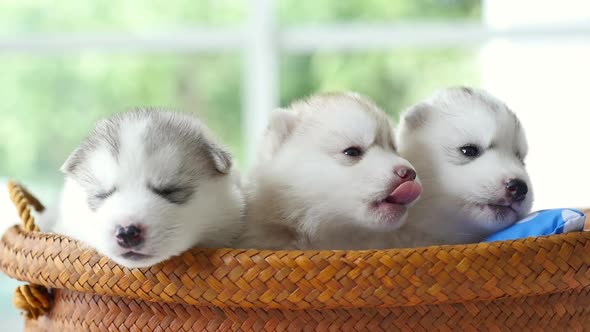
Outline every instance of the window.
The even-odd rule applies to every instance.
[[[557,3],[549,0],[538,1],[528,0],[515,2],[506,0],[486,2],[485,21],[490,27],[500,29],[513,29],[513,38],[495,38],[482,48],[480,59],[481,80],[482,84],[508,103],[518,115],[525,128],[530,147],[527,165],[535,191],[534,209],[569,207],[586,207],[590,205],[586,190],[590,185],[590,176],[586,170],[589,163],[587,128],[590,121],[590,103],[586,95],[590,80],[590,41],[588,37],[590,20],[590,2],[582,0],[570,0]]]
[[[353,89],[371,96],[395,118],[399,111],[443,86],[462,84],[482,86],[506,101],[515,110],[525,125],[531,148],[528,163],[537,196],[535,208],[590,205],[583,192],[590,184],[585,167],[590,161],[587,151],[586,124],[590,118],[590,102],[583,97],[590,82],[590,7],[585,0],[539,1],[405,0],[401,1],[375,0],[350,2],[334,0],[307,2],[288,0],[155,1],[123,0],[114,5],[95,0],[83,1],[66,0],[50,4],[37,0],[25,2],[9,1],[0,3],[0,63],[2,70],[0,81],[0,186],[10,177],[26,183],[45,203],[53,203],[62,179],[57,169],[98,118],[129,107],[147,105],[177,108],[198,113],[233,150],[241,167],[247,168],[266,122],[266,114],[273,108],[318,91]],[[22,322],[11,301],[15,283],[0,275],[0,330],[15,330]],[[0,231],[15,221],[11,206],[2,188],[0,192]]]

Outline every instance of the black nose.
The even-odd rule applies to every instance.
[[[117,226],[115,233],[117,240],[118,245],[124,248],[129,248],[137,246],[143,242],[142,233],[141,229],[136,226],[132,225],[127,227]]]
[[[512,179],[506,182],[506,188],[508,192],[508,195],[515,201],[521,201],[525,199],[527,192],[528,194],[528,188],[527,184],[523,181],[519,179]]]

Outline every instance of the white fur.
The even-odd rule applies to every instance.
[[[231,170],[229,175],[208,176],[204,175],[199,178],[196,191],[188,202],[181,204],[173,204],[154,194],[145,183],[173,178],[178,164],[186,161],[182,151],[170,144],[149,157],[144,153],[142,137],[146,127],[146,120],[124,122],[121,127],[119,156],[117,162],[106,148],[100,148],[90,153],[87,160],[87,166],[105,191],[114,186],[118,189],[93,212],[88,206],[88,189],[71,177],[66,178],[59,205],[54,211],[49,211],[42,222],[42,230],[48,230],[75,238],[92,247],[117,263],[130,268],[151,266],[172,256],[177,255],[194,246],[209,247],[219,247],[230,246],[240,232],[243,197],[237,181],[237,172]],[[145,244],[139,252],[152,257],[136,261],[119,256],[130,250],[118,247],[114,234],[117,225],[128,225],[140,222],[147,230]],[[195,164],[195,168],[212,166]]]
[[[397,133],[400,154],[414,165],[425,188],[420,201],[410,209],[407,225],[397,232],[393,247],[410,247],[428,245],[479,242],[487,236],[512,224],[530,212],[533,199],[531,182],[524,166],[516,151],[524,158],[527,152],[527,144],[524,132],[519,126],[516,118],[504,104],[483,90],[451,88],[442,91],[425,101],[416,105],[403,115]],[[513,205],[517,211],[498,218],[491,209],[478,205],[493,201],[502,201],[505,194],[505,180],[519,178],[528,185],[529,191],[524,201]],[[458,148],[469,143],[474,143],[487,148],[483,154],[472,161],[459,165],[463,160]],[[407,120],[408,115],[420,119],[420,126],[410,125]],[[415,112],[422,112],[417,117]]]
[[[397,180],[393,171],[396,166],[412,166],[397,155],[394,149],[392,124],[383,111],[365,98],[355,94],[345,94],[316,96],[294,104],[288,109],[275,110],[271,116],[269,128],[263,140],[258,160],[246,183],[247,200],[246,217],[247,230],[238,243],[238,247],[276,249],[358,249],[383,248],[387,246],[389,234],[402,225],[406,216],[405,207],[400,206],[398,211],[386,215],[375,211],[371,204],[388,196]],[[363,147],[366,151],[361,160],[356,162],[341,152],[351,146]]]

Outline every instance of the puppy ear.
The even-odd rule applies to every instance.
[[[85,152],[86,154],[85,149],[84,149],[80,146],[79,146],[71,153],[64,163],[60,168],[60,171],[66,175],[70,175],[74,174],[76,170],[84,158]]]
[[[270,159],[284,143],[293,132],[298,122],[298,117],[295,111],[280,108],[272,111],[270,115],[269,123],[266,130],[261,146],[260,154],[262,159]]]
[[[407,110],[401,115],[401,119],[405,124],[408,129],[417,129],[425,125],[429,119],[432,109],[432,105],[424,102],[420,102]]]
[[[232,155],[222,147],[212,144],[209,149],[210,156],[213,163],[213,165],[218,172],[223,174],[227,174],[229,173],[233,163]]]

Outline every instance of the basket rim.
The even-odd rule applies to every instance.
[[[152,301],[223,307],[250,307],[294,309],[388,307],[465,302],[547,294],[590,287],[590,231],[498,242],[401,249],[350,251],[279,251],[236,249],[192,249],[178,256],[149,268],[139,269],[128,269],[118,265],[77,241],[65,236],[26,230],[20,226],[14,226],[6,231],[0,242],[0,270],[16,279],[52,288],[59,288],[82,292]]]
[[[51,288],[63,288],[76,291],[161,302],[176,302],[192,305],[253,307],[293,309],[332,308],[388,307],[465,302],[477,300],[491,300],[509,297],[529,296],[561,292],[590,286],[590,233],[571,233],[541,238],[468,245],[382,250],[350,251],[267,251],[235,249],[193,249],[177,257],[146,269],[129,269],[121,267],[75,240],[59,235],[26,232],[19,226],[14,226],[5,233],[0,242],[0,270],[12,278]],[[522,268],[528,272],[515,274],[511,285],[495,275],[506,268],[494,269],[498,262],[512,260],[513,273]],[[584,254],[566,264],[554,264],[549,256],[553,255],[570,257],[580,253]],[[355,284],[343,294],[338,290],[351,273],[356,276]],[[531,260],[526,253],[536,250],[545,253]],[[443,259],[437,264],[425,258],[434,256]],[[435,274],[427,273],[434,270],[442,271]]]

